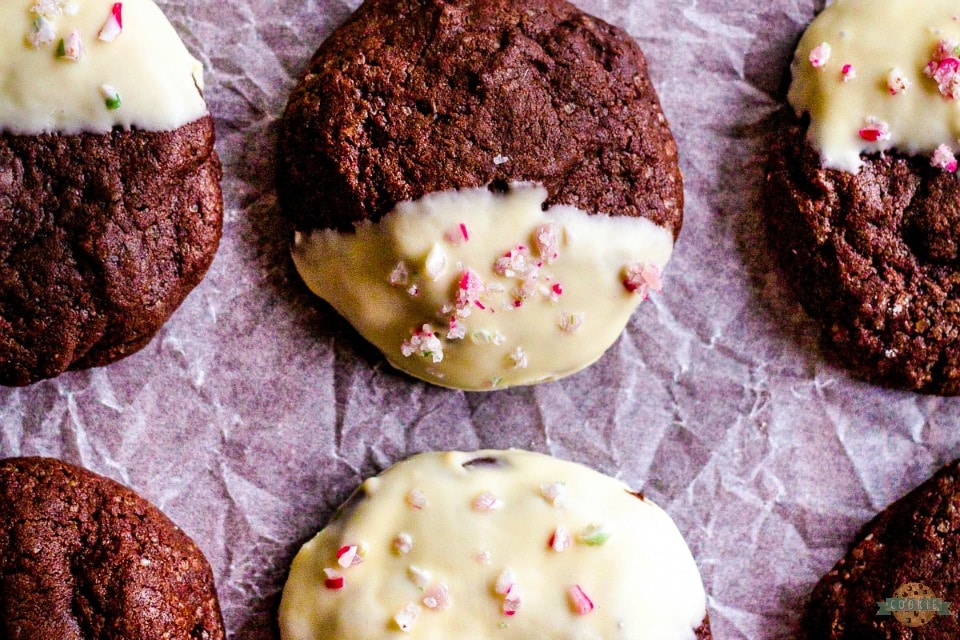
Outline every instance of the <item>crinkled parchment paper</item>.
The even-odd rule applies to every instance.
[[[449,448],[526,447],[589,464],[644,490],[675,517],[703,571],[716,638],[793,638],[806,595],[865,521],[960,451],[959,401],[878,388],[851,378],[819,343],[817,328],[802,312],[768,254],[760,194],[765,150],[775,131],[777,97],[794,42],[822,2],[783,0],[580,0],[581,7],[627,29],[641,43],[680,147],[687,199],[685,224],[661,294],[640,307],[626,332],[596,366],[557,383],[482,394],[438,389],[397,374],[327,306],[311,296],[296,276],[287,253],[291,232],[278,213],[272,175],[276,124],[290,90],[315,48],[355,7],[358,1],[278,0],[161,0],[161,4],[207,70],[207,98],[217,119],[219,151],[225,163],[226,224],[222,246],[208,275],[147,349],[115,365],[17,389],[0,390],[0,455],[53,455],[115,478],[150,498],[197,541],[213,565],[227,623],[234,639],[273,638],[278,594],[293,554],[362,479],[417,451]]]

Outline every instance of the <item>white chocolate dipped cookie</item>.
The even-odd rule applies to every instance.
[[[0,384],[18,386],[57,376],[64,371],[105,365],[143,348],[203,277],[218,247],[222,225],[221,165],[214,148],[214,123],[202,95],[202,70],[161,11],[151,0],[3,0],[0,11],[0,256]]]
[[[629,35],[563,0],[473,0],[454,4],[369,0],[322,44],[289,101],[280,131],[278,189],[281,206],[298,228],[292,255],[303,280],[381,351],[393,366],[427,382],[452,388],[481,391],[554,380],[588,367],[616,341],[640,302],[661,289],[661,277],[682,223],[683,193],[674,140],[649,79],[643,54]]]
[[[836,345],[836,352],[857,376],[886,385],[945,395],[960,395],[960,179],[956,154],[960,143],[960,5],[950,0],[836,0],[816,16],[800,41],[791,68],[793,76],[788,98],[792,109],[784,112],[784,128],[775,136],[766,183],[768,234],[803,306],[822,323],[824,337]]]
[[[327,527],[303,547],[292,564],[279,611],[282,640],[372,640],[405,637],[435,640],[539,639],[705,640],[711,638],[702,583],[690,552],[673,522],[661,509],[619,481],[582,466],[537,453],[493,450],[470,453],[442,452],[417,455],[364,482]]]

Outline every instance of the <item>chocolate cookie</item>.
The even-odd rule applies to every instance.
[[[304,546],[293,562],[279,611],[282,640],[381,639],[403,631],[415,638],[527,639],[554,640],[573,637],[610,638],[711,639],[703,587],[694,561],[674,523],[656,505],[620,482],[582,466],[535,453],[513,450],[419,454],[366,481],[326,528]]]
[[[956,172],[957,132],[952,132],[955,100],[943,71],[957,61],[948,35],[960,35],[953,3],[943,0],[924,3],[923,11],[907,0],[841,0],[824,11],[801,41],[794,63],[790,102],[800,115],[789,115],[775,141],[766,186],[770,237],[804,307],[821,322],[842,359],[862,377],[900,387],[950,395],[960,393],[960,180]],[[873,46],[883,41],[880,53]]]
[[[637,305],[661,285],[661,276],[682,223],[683,190],[674,141],[648,76],[645,58],[629,35],[562,0],[439,1],[369,0],[320,47],[290,99],[280,131],[278,188],[281,204],[298,229],[292,255],[308,287],[332,304],[399,369],[435,384],[469,390],[485,390],[557,379],[591,364],[616,340]]]
[[[109,364],[143,347],[204,275],[218,246],[222,222],[221,164],[214,150],[214,126],[199,91],[200,69],[155,5],[148,0],[119,3],[91,1],[72,13],[71,3],[50,0],[43,2],[6,2],[1,7],[0,71],[11,80],[0,95],[0,385],[23,385],[73,369]]]
[[[437,0],[368,0],[321,45],[289,101],[280,132],[278,190],[283,208],[301,230],[326,227],[350,232],[358,221],[378,221],[399,202],[418,199],[428,193],[521,181],[542,183],[547,189],[546,205],[569,204],[592,213],[643,216],[678,235],[682,221],[683,193],[676,146],[648,76],[644,55],[629,34],[560,0],[441,1]]]
[[[152,505],[122,485],[90,472],[50,458],[10,458],[0,463],[0,638],[12,640],[174,639],[179,640],[217,640],[225,637],[211,569],[193,541]]]
[[[891,638],[910,638],[914,640],[945,640],[960,637],[960,627],[955,613],[960,598],[960,459],[947,465],[914,491],[888,507],[862,529],[848,553],[815,587],[805,620],[810,640],[887,640]]]

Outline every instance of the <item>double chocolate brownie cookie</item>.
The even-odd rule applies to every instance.
[[[533,452],[488,450],[471,453],[438,452],[416,455],[367,480],[325,529],[303,547],[293,563],[279,609],[282,640],[372,640],[392,638],[401,630],[412,638],[529,639],[606,638],[678,640],[711,638],[703,585],[689,549],[669,516],[644,496],[616,480],[585,467]]]
[[[616,339],[634,309],[650,290],[660,290],[660,275],[682,223],[683,193],[675,143],[649,78],[643,53],[629,35],[563,0],[369,0],[320,47],[290,99],[280,132],[278,188],[281,204],[298,229],[293,258],[308,285],[346,317],[399,368],[436,384],[469,389],[487,389],[536,382],[569,374],[593,362]]]
[[[810,640],[887,640],[893,638],[910,638],[914,640],[945,640],[960,637],[956,608],[960,598],[960,459],[947,465],[929,480],[905,497],[891,505],[863,528],[848,553],[816,586],[805,618]]]
[[[770,236],[805,308],[823,323],[825,335],[836,344],[839,355],[862,377],[900,387],[950,395],[960,393],[960,187],[956,157],[960,132],[959,23],[955,20],[956,2],[933,0],[919,4],[906,0],[838,0],[819,16],[801,40],[792,69],[794,76],[789,97],[797,115],[790,114],[775,144],[766,186]]]
[[[192,541],[156,508],[130,490],[106,478],[50,458],[13,458],[0,461],[0,638],[7,640],[118,640],[122,639],[217,640],[225,636],[210,565]]]
[[[143,347],[204,275],[218,246],[222,221],[221,166],[214,149],[214,126],[200,92],[202,73],[158,8],[149,0],[71,2],[67,0],[16,0],[0,4],[0,75],[7,79],[0,94],[0,385],[23,385],[73,369],[108,364]]]

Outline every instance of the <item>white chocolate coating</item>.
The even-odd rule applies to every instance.
[[[150,0],[123,0],[122,5],[122,31],[109,43],[99,37],[115,3],[107,0],[76,0],[60,3],[55,0],[44,0],[52,12],[42,16],[33,10],[36,0],[3,0],[0,4],[0,130],[15,134],[105,132],[117,127],[159,131],[173,130],[206,115],[207,109],[202,96],[202,66],[188,52],[175,31],[157,6]],[[73,31],[78,30],[82,51],[77,60],[57,56],[58,43],[62,38],[70,45]],[[41,19],[53,38],[35,47],[28,38],[37,19]],[[104,103],[112,88],[120,95],[120,106],[112,110]]]
[[[282,640],[376,640],[401,637],[423,640],[493,640],[692,640],[705,615],[705,595],[699,573],[685,542],[669,516],[649,500],[638,498],[621,482],[580,465],[527,451],[507,451],[421,453],[362,484],[359,498],[304,547],[293,561],[279,610]],[[496,587],[505,569],[510,569],[519,593],[515,615],[505,615],[504,597]],[[362,562],[344,567],[337,562],[338,549],[354,545],[362,550]],[[569,594],[570,587],[579,587],[593,603],[593,611],[578,614]],[[610,536],[600,545],[585,544],[577,536],[593,524]],[[558,527],[565,527],[573,540],[559,552],[548,545]],[[442,584],[447,589],[449,604],[434,609],[424,602]],[[404,634],[394,617],[412,605],[417,614]],[[345,581],[341,589],[326,588],[324,570],[331,568]],[[476,497],[488,493],[502,504],[485,511],[476,509]],[[463,467],[464,462],[483,457],[495,458],[505,465]],[[393,543],[403,533],[410,548]],[[558,497],[550,491],[563,483]]]
[[[672,253],[673,237],[669,231],[642,218],[595,216],[565,205],[542,210],[547,191],[533,185],[515,185],[504,195],[482,188],[429,194],[418,201],[401,203],[377,224],[363,224],[352,234],[323,229],[296,236],[292,257],[308,287],[328,302],[385,355],[393,366],[417,377],[442,386],[472,390],[486,390],[555,379],[575,372],[594,362],[616,340],[648,289],[658,290],[658,276]],[[648,267],[653,285],[631,293],[623,282],[631,264]],[[459,287],[468,268],[486,287],[476,300],[465,294],[458,305]],[[519,246],[525,247],[509,271],[497,267],[497,260]],[[544,238],[555,239],[556,259],[545,255]],[[434,335],[411,336],[428,324]]]
[[[800,40],[792,66],[793,79],[788,100],[798,114],[808,112],[811,118],[808,137],[821,155],[824,166],[856,173],[862,164],[860,154],[895,148],[911,154],[932,152],[943,143],[956,152],[960,147],[960,100],[946,98],[939,90],[936,81],[923,73],[941,39],[960,39],[960,5],[954,0],[838,0],[818,15]],[[869,143],[858,132],[870,117],[889,125],[890,138]],[[810,61],[810,52],[823,43],[829,45],[830,55],[824,65],[816,68]],[[907,82],[907,89],[892,95],[888,86],[893,70]],[[854,77],[844,81],[843,67],[853,64]]]

